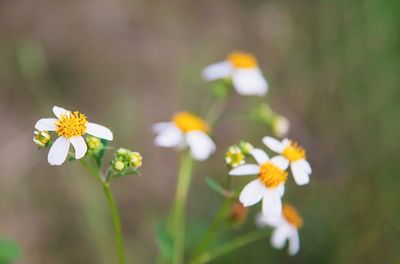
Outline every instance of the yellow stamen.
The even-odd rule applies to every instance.
[[[234,52],[228,55],[228,59],[234,67],[235,68],[254,68],[258,67],[257,65],[257,61],[255,57],[252,54],[243,52]]]
[[[306,158],[306,152],[297,142],[291,141],[290,140],[290,145],[284,149],[283,153],[282,153],[285,158],[290,161],[295,161]]]
[[[86,132],[86,126],[88,122],[86,116],[82,114],[77,111],[73,112],[71,112],[62,114],[61,116],[56,123],[56,132],[59,136],[63,136],[67,138],[70,138],[74,136],[81,136],[85,134]]]
[[[285,217],[286,221],[293,225],[297,228],[300,228],[303,224],[303,219],[295,208],[289,204],[284,204],[283,209],[283,216]]]
[[[260,170],[259,179],[264,183],[266,187],[273,188],[277,187],[281,184],[286,182],[288,174],[287,172],[282,170],[272,163],[271,162],[267,162],[262,165],[261,164]]]
[[[187,112],[179,112],[173,116],[172,122],[181,130],[185,133],[192,131],[201,131],[207,134],[208,133],[210,132],[210,129],[208,125],[199,117],[191,113]]]

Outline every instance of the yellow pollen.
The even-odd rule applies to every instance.
[[[86,126],[88,122],[86,116],[82,114],[77,111],[73,112],[69,112],[69,114],[64,114],[60,117],[56,123],[56,132],[59,136],[63,136],[67,138],[70,138],[76,136],[81,136],[85,134],[86,132]]]
[[[228,55],[228,59],[234,67],[235,68],[254,68],[258,67],[257,65],[257,61],[255,57],[252,54],[243,52],[234,52]]]
[[[211,131],[208,125],[199,117],[191,113],[187,112],[179,112],[173,116],[172,121],[177,127],[185,133],[192,131],[201,131],[207,134]]]
[[[303,220],[302,218],[296,209],[292,206],[288,204],[284,204],[283,209],[283,216],[285,217],[286,221],[293,225],[297,228],[300,228],[303,224]]]
[[[283,153],[282,153],[285,158],[290,161],[295,161],[306,158],[306,152],[297,142],[291,141],[290,141],[290,145],[284,149]]]
[[[261,164],[260,170],[259,179],[264,183],[266,187],[273,188],[277,187],[281,184],[286,182],[288,174],[287,172],[282,170],[275,165],[270,162],[267,162],[262,165]]]

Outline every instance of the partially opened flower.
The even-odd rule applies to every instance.
[[[286,239],[288,242],[288,251],[291,256],[297,254],[300,248],[300,244],[298,230],[302,226],[303,222],[301,217],[295,208],[288,204],[285,204],[283,207],[282,214],[277,217],[269,217],[265,215],[260,213],[257,217],[256,222],[259,227],[268,226],[274,227],[271,239],[271,243],[273,247],[278,249],[282,249],[285,245]]]
[[[249,164],[241,165],[231,170],[229,174],[233,176],[256,175],[259,177],[246,185],[240,194],[239,201],[246,207],[251,206],[262,200],[262,210],[265,215],[272,216],[276,216],[281,214],[282,208],[281,198],[284,192],[284,183],[286,182],[288,173],[285,171],[288,165],[282,157],[275,157],[270,160],[268,156],[263,150],[254,148],[251,153],[256,160],[258,164]]]
[[[72,112],[60,107],[54,106],[53,111],[57,118],[47,118],[41,119],[35,124],[35,128],[39,131],[55,131],[59,137],[53,143],[48,154],[48,162],[52,165],[61,165],[66,159],[68,155],[70,144],[72,144],[75,150],[75,158],[78,159],[84,157],[87,151],[87,144],[82,136],[87,133],[94,136],[108,140],[113,140],[113,133],[106,127],[93,123],[89,123],[85,115],[78,112],[79,111]]]
[[[181,148],[189,147],[192,156],[197,160],[206,160],[216,149],[216,147],[209,135],[210,129],[206,122],[199,117],[189,112],[180,112],[174,115],[171,122],[167,122],[157,123],[153,126],[153,130],[157,135],[155,139],[155,144],[162,147]]]
[[[271,137],[263,137],[263,143],[274,152],[281,154],[280,156],[284,159],[286,163],[290,163],[291,170],[295,181],[299,185],[304,185],[309,183],[309,175],[313,172],[309,163],[306,159],[306,151],[299,145],[295,142],[284,138],[281,142]]]
[[[227,78],[231,80],[236,91],[241,95],[253,95],[262,96],[266,94],[268,90],[268,84],[261,71],[259,68],[256,58],[252,54],[241,52],[234,52],[229,54],[226,60],[221,62],[215,63],[208,66],[203,70],[202,75],[205,80],[212,81]]]

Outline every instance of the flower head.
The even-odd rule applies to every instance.
[[[111,170],[110,172],[111,176],[117,176],[132,175],[137,175],[138,173],[137,169],[142,165],[142,157],[140,153],[139,152],[135,152],[124,148],[119,148],[115,153],[114,155],[114,159],[110,162],[111,166]]]
[[[233,169],[228,173],[232,176],[236,176],[255,175],[259,177],[246,185],[240,194],[239,201],[246,207],[251,206],[262,200],[262,210],[264,215],[271,216],[276,216],[281,214],[282,208],[281,198],[284,192],[284,185],[287,179],[287,174],[286,170],[289,165],[280,157],[276,157],[269,159],[268,155],[263,150],[254,148],[250,154],[254,157],[258,164],[247,164],[241,165]]]
[[[289,244],[288,250],[290,255],[294,255],[299,252],[300,246],[298,229],[302,227],[303,221],[300,215],[296,209],[292,206],[288,204],[284,204],[282,214],[276,217],[271,217],[261,214],[257,215],[256,222],[259,227],[270,226],[274,228],[271,239],[271,243],[273,247],[278,249],[282,249],[285,245],[286,240],[288,240]]]
[[[245,156],[242,152],[241,148],[240,148],[236,145],[234,145],[230,147],[229,146],[228,150],[225,155],[225,160],[226,164],[232,168],[236,167],[242,164],[244,164],[245,160]]]
[[[215,63],[208,66],[202,71],[203,78],[209,81],[228,78],[232,80],[233,85],[237,92],[242,95],[255,95],[262,96],[266,94],[268,90],[268,85],[259,68],[256,58],[251,54],[238,51],[228,55],[226,60],[221,62]]]
[[[56,139],[50,149],[48,156],[48,162],[52,165],[61,165],[66,159],[68,155],[70,144],[72,144],[75,150],[75,158],[78,159],[82,158],[87,153],[87,146],[83,137],[86,133],[94,136],[108,140],[113,140],[113,133],[106,127],[93,123],[89,123],[85,115],[78,112],[79,111],[72,112],[60,107],[54,106],[53,111],[57,118],[47,118],[41,119],[35,124],[35,128],[40,132],[45,131],[55,131],[59,137]]]
[[[153,126],[153,130],[157,135],[155,139],[155,144],[161,147],[182,148],[189,147],[192,156],[198,160],[206,160],[216,149],[215,145],[209,135],[210,129],[206,122],[196,115],[188,112],[180,112],[175,114],[170,122],[157,123]]]
[[[303,185],[309,183],[309,175],[313,172],[309,163],[306,159],[306,153],[305,149],[295,142],[284,138],[281,142],[271,137],[264,137],[263,140],[264,144],[273,151],[280,154],[279,157],[285,160],[286,163],[290,163],[291,170],[295,181],[298,185]]]
[[[33,140],[34,142],[37,146],[42,148],[47,146],[49,143],[51,139],[51,138],[50,134],[46,131],[34,131],[34,135]]]

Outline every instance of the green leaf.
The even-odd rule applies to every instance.
[[[0,238],[0,264],[9,264],[14,263],[19,259],[20,255],[20,249],[16,241]]]
[[[211,189],[220,194],[223,196],[227,195],[226,194],[226,190],[217,182],[212,178],[210,177],[206,177],[205,179],[206,183]]]
[[[157,244],[160,249],[162,256],[166,259],[170,261],[172,260],[173,252],[173,242],[172,237],[169,233],[165,226],[165,225],[160,223],[156,225],[156,238]]]

